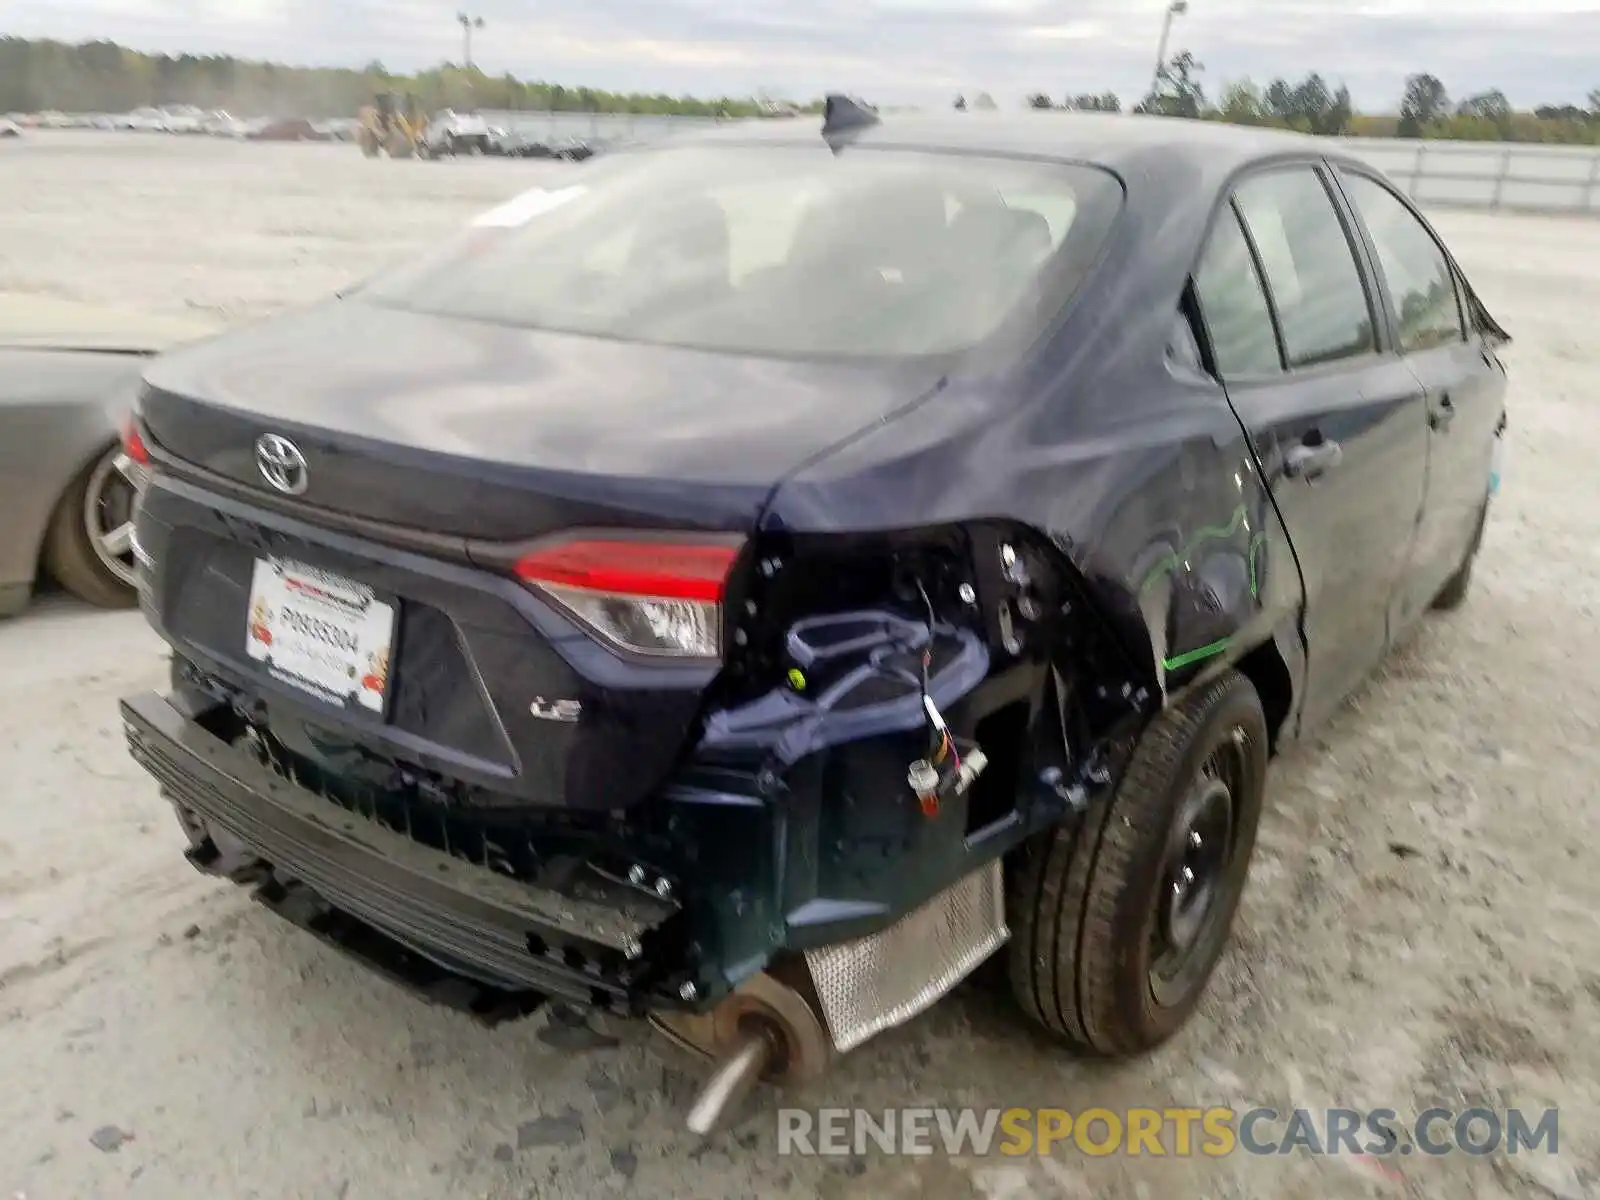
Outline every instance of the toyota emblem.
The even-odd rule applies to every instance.
[[[259,472],[271,487],[286,494],[298,495],[304,492],[308,485],[307,463],[302,453],[291,441],[277,434],[262,434],[255,442],[255,458]]]

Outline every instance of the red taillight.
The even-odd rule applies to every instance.
[[[527,555],[516,564],[516,572],[524,581],[614,594],[719,603],[724,594],[726,579],[738,551],[737,545],[595,539],[563,542]]]
[[[588,534],[548,543],[517,560],[515,574],[552,600],[606,642],[631,653],[672,658],[714,659],[721,654],[721,607],[727,579],[740,550],[741,539],[714,537],[695,539],[621,534],[612,536]]]
[[[133,461],[142,466],[151,465],[151,457],[139,431],[137,419],[130,416],[125,422],[122,432],[122,446],[124,451]]]

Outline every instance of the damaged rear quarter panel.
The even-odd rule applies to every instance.
[[[1160,320],[1100,331],[1092,353],[1069,354],[1054,371],[1042,365],[1012,375],[954,381],[913,413],[858,439],[784,484],[768,510],[768,526],[845,533],[881,524],[910,527],[999,519],[1049,541],[1064,575],[1083,588],[1140,681],[1162,697],[1257,648],[1271,646],[1295,683],[1299,680],[1301,580],[1291,546],[1258,468],[1253,449],[1216,380],[1167,362],[1161,350],[1175,314],[1164,308]]]
[[[777,717],[783,689],[767,666],[766,716],[747,727],[744,768],[761,779],[774,822],[751,821],[746,848],[773,866],[775,883],[759,897],[735,886],[735,903],[757,905],[760,921],[716,921],[731,936],[723,962],[753,968],[774,948],[796,949],[880,928],[989,858],[1067,816],[1095,790],[1109,787],[1139,728],[1172,692],[1231,664],[1272,676],[1262,698],[1275,731],[1287,724],[1302,673],[1301,577],[1244,432],[1216,381],[1169,361],[1165,351],[1185,279],[1182,252],[1155,264],[1123,248],[1124,268],[1087,294],[1051,340],[1008,370],[951,377],[931,398],[824,455],[783,482],[766,508],[742,620],[757,628],[774,584],[758,573],[769,552],[775,572],[861,581],[875,543],[882,560],[925,542],[938,560],[940,618],[955,621],[960,582],[972,582],[977,598],[968,628],[987,660],[981,678],[934,677],[933,692],[953,731],[985,746],[989,812],[1004,815],[985,827],[964,810],[925,818],[905,782],[906,765],[926,750],[927,729],[909,703],[897,728],[865,733],[840,720],[807,731],[802,745]],[[1049,595],[1046,613],[1018,650],[995,618],[1007,588],[998,555],[1010,544]],[[729,708],[713,704],[696,762],[738,761]],[[855,607],[916,617],[916,607],[887,585],[850,597]],[[1042,744],[1058,746],[1066,788],[1040,787]],[[704,812],[707,798],[680,791],[679,813]]]

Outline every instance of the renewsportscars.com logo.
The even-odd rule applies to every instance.
[[[894,1155],[1003,1156],[1047,1155],[1068,1148],[1089,1156],[1125,1155],[1222,1157],[1241,1152],[1256,1156],[1301,1154],[1373,1157],[1419,1154],[1430,1155],[1556,1154],[1559,1150],[1559,1110],[1427,1109],[1405,1120],[1394,1109],[1308,1109],[1167,1107],[1111,1110],[933,1108],[778,1110],[778,1155],[861,1156],[873,1151]]]

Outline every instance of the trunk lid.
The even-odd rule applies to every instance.
[[[342,300],[274,320],[159,358],[148,368],[140,412],[157,450],[242,487],[272,495],[255,459],[259,436],[288,437],[305,459],[306,488],[297,499],[318,508],[431,533],[490,540],[528,538],[566,527],[644,522],[664,527],[748,530],[774,486],[793,469],[927,393],[939,380],[934,367],[819,364],[716,354],[546,333],[386,309],[361,300]]]
[[[931,370],[800,364],[613,343],[408,314],[346,300],[230,334],[152,362],[139,408],[156,468],[140,508],[138,538],[148,574],[146,613],[179,654],[262,718],[299,778],[360,774],[383,795],[430,785],[446,805],[622,809],[652,794],[676,763],[719,664],[713,651],[685,660],[612,652],[566,584],[589,567],[576,550],[546,561],[564,585],[541,590],[516,545],[561,532],[602,540],[644,530],[617,579],[646,579],[640,594],[706,603],[702,578],[686,591],[650,590],[661,546],[674,543],[691,558],[753,530],[773,489],[789,472],[930,392]],[[305,490],[290,497],[272,489],[257,464],[257,438],[289,438],[303,459]]]

